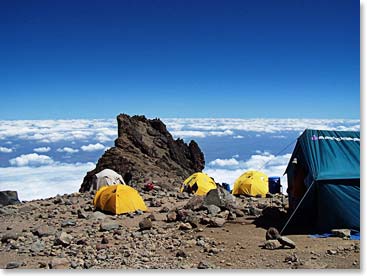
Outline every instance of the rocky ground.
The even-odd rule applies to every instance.
[[[234,199],[218,193],[204,198],[161,189],[157,185],[153,191],[140,191],[149,208],[149,212],[120,215],[105,214],[95,210],[92,203],[93,193],[77,193],[41,200],[32,201],[0,208],[0,268],[14,268],[25,269],[36,268],[89,269],[104,268],[127,269],[194,269],[198,268],[251,269],[304,269],[308,268],[321,269],[360,269],[360,242],[336,237],[324,239],[314,239],[304,235],[290,235],[281,240],[266,240],[267,229],[271,226],[279,228],[285,216],[286,198],[280,195],[266,199],[240,197]],[[281,246],[285,241],[287,246]]]

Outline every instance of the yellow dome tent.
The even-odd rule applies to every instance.
[[[206,174],[201,172],[198,172],[193,174],[184,181],[182,186],[181,188],[181,192],[186,191],[194,193],[197,195],[206,195],[206,194],[209,190],[216,189],[217,187],[215,182],[211,177]]]
[[[133,188],[127,185],[117,184],[118,185],[105,186],[100,188],[97,192],[94,198],[93,203],[95,207],[101,210],[113,213],[118,214],[133,212],[137,210],[146,211],[147,208],[142,198],[137,191]]]
[[[264,198],[269,191],[268,184],[268,176],[265,174],[261,172],[257,171],[247,171],[238,178],[237,179],[234,184],[233,191],[232,189],[232,194],[236,195],[243,194],[251,196],[255,196],[260,195]]]

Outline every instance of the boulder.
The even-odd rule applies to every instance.
[[[5,269],[14,269],[18,268],[23,265],[23,262],[19,262],[14,261],[7,263],[7,265],[5,267]]]
[[[172,190],[176,188],[189,176],[193,173],[202,170],[205,164],[204,155],[196,142],[192,140],[188,145],[181,139],[174,139],[167,129],[164,123],[159,119],[148,119],[144,116],[131,116],[124,114],[117,115],[117,138],[115,141],[115,146],[107,150],[98,161],[95,169],[87,173],[80,188],[79,192],[86,192],[90,190],[92,185],[93,176],[104,169],[110,169],[121,175],[127,181],[131,179],[131,182],[144,186],[140,179],[149,177],[152,182],[159,183],[160,188]]]
[[[56,257],[52,259],[49,265],[51,269],[65,269],[69,268],[70,264],[70,263],[66,258],[62,258]]]
[[[192,227],[190,223],[186,223],[182,222],[181,224],[180,222],[179,229],[180,230],[191,230],[192,228]]]
[[[185,209],[192,210],[194,211],[199,210],[203,208],[204,198],[203,196],[198,196],[196,195],[189,199],[189,200],[184,206],[183,208]]]
[[[211,218],[209,221],[208,225],[211,227],[221,227],[225,224],[226,220],[223,218],[213,217],[215,218]]]
[[[105,220],[103,219],[107,218],[107,214],[106,216],[104,213],[97,211],[95,212],[94,212],[90,215],[88,217],[89,220]]]
[[[117,223],[113,221],[105,221],[100,224],[100,231],[110,231],[112,230],[119,229],[120,225]]]
[[[139,229],[142,230],[148,230],[152,228],[153,226],[151,220],[147,218],[143,218],[139,223]]]
[[[11,240],[17,240],[19,236],[19,234],[15,232],[8,232],[4,234],[1,237],[1,242],[5,243],[10,241]]]
[[[208,215],[209,214],[213,216],[217,215],[221,210],[221,208],[215,205],[211,205],[207,206]]]
[[[292,248],[292,249],[296,247],[296,245],[293,241],[286,237],[282,236],[281,236],[277,239],[281,245],[286,246]]]
[[[65,247],[71,244],[73,237],[65,232],[58,232],[60,233],[56,234],[55,243],[57,245],[61,245]]]
[[[30,250],[31,252],[38,253],[44,250],[45,246],[44,242],[40,241],[42,240],[38,240],[36,241],[31,245]]]
[[[44,224],[36,228],[33,232],[33,234],[39,237],[42,237],[54,235],[56,233],[56,229],[54,227],[50,226]]]
[[[177,220],[177,215],[175,211],[169,211],[171,212],[167,213],[166,217],[166,221],[169,222],[173,222]]]
[[[273,227],[271,227],[267,230],[266,235],[266,240],[276,240],[281,237],[280,236],[280,235],[277,229]]]
[[[280,243],[276,240],[267,240],[262,246],[262,248],[270,250],[273,250],[279,247],[280,245]]]
[[[15,204],[17,204],[21,202],[19,201],[17,191],[11,191],[7,190],[9,191],[0,191],[0,207],[3,206]]]
[[[331,230],[332,234],[333,234],[338,237],[342,238],[349,239],[351,235],[351,230],[349,229],[333,229]]]
[[[218,207],[228,209],[237,208],[236,202],[236,198],[226,190],[221,187],[216,188],[218,189],[213,189],[209,191],[206,195],[204,199],[203,205],[206,207],[210,205],[214,205]]]

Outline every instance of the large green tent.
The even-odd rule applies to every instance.
[[[336,131],[316,130],[306,129],[298,139],[294,150],[286,171],[288,181],[289,209],[291,215],[281,232],[313,232],[323,233],[328,232],[332,229],[338,229],[345,228],[359,231],[360,227],[360,132],[346,131]]]

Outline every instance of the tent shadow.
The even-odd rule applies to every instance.
[[[262,228],[266,230],[270,228],[270,227],[274,227],[280,231],[287,221],[288,217],[288,215],[286,211],[282,211],[277,207],[265,207],[267,208],[263,209],[262,215],[254,219],[253,222],[258,228]]]

